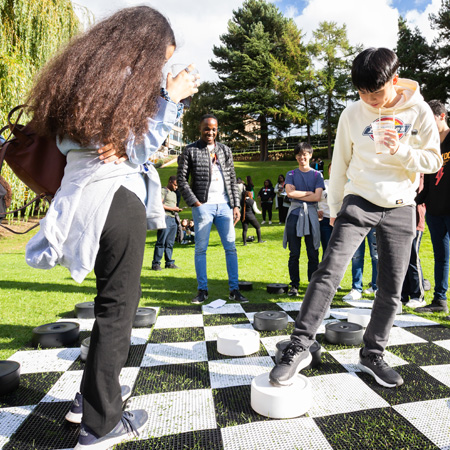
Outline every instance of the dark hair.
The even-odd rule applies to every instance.
[[[177,180],[177,176],[175,175],[173,175],[169,177],[168,181],[169,183]]]
[[[266,181],[267,181],[269,186],[269,187],[273,187],[272,183],[270,179],[266,179],[264,182],[264,186]]]
[[[200,122],[198,123],[202,123],[204,120],[211,119],[216,120],[217,123],[218,121],[217,117],[212,114],[207,114],[203,115],[200,119]]]
[[[281,173],[278,177],[278,181],[280,177],[282,177],[284,182],[285,180],[285,176],[282,174]]]
[[[301,153],[306,152],[310,153],[312,156],[313,152],[313,149],[311,145],[305,142],[301,142],[297,144],[294,149],[294,156]]]
[[[367,92],[374,92],[380,89],[389,81],[393,78],[396,73],[399,66],[399,62],[397,56],[392,50],[385,48],[368,48],[360,53],[353,61],[352,70],[352,81],[357,90]]]
[[[444,104],[438,100],[432,100],[428,102],[428,104],[432,111],[435,116],[440,116],[443,112],[445,115],[445,121],[447,118],[447,111]]]
[[[155,9],[145,6],[139,6],[121,10],[97,24],[71,41],[42,71],[27,100],[33,115],[34,127],[40,134],[50,136],[66,136],[84,146],[112,143],[120,148],[124,147],[131,134],[140,142],[148,130],[148,119],[156,114],[158,108],[157,104],[168,45],[175,45],[174,33],[167,19]]]
[[[252,181],[252,179],[250,175],[249,175],[247,176],[246,177],[246,185],[248,188],[250,185],[253,190],[254,185]]]

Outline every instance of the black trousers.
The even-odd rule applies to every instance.
[[[249,225],[250,224],[255,228],[257,235],[258,242],[259,241],[261,241],[261,234],[260,225],[258,221],[254,215],[252,214],[246,214],[246,218],[245,219],[242,223],[242,227],[243,231],[242,234],[243,242],[245,245],[247,237],[247,233]]]
[[[90,345],[81,385],[81,392],[83,396],[83,416],[82,421],[100,437],[106,435],[117,425],[122,415],[122,402],[119,375],[127,359],[130,346],[131,330],[141,294],[140,277],[143,262],[146,234],[146,216],[144,206],[136,195],[124,187],[120,187],[114,197],[100,239],[100,246],[94,268],[96,277],[97,293],[95,300],[95,320],[92,331]]]
[[[271,221],[272,221],[272,207],[273,203],[271,202],[261,202],[262,212],[262,217],[264,222],[266,219],[266,211],[268,214],[268,220]]]

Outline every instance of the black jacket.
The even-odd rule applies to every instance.
[[[181,193],[187,205],[192,207],[198,200],[201,203],[206,203],[211,179],[212,166],[209,151],[205,142],[200,139],[194,143],[186,146],[182,153],[178,159],[178,169],[177,173],[178,189]],[[216,142],[216,154],[222,168],[226,190],[232,207],[240,207],[240,201],[239,190],[237,186],[234,165],[232,155],[230,148],[220,143]]]

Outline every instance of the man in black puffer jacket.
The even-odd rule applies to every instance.
[[[239,292],[238,277],[238,264],[235,243],[235,233],[234,226],[240,218],[240,200],[231,150],[226,146],[215,141],[218,130],[218,122],[215,116],[209,114],[202,117],[200,123],[200,140],[187,146],[179,157],[177,178],[179,189],[188,206],[192,207],[192,214],[194,219],[195,237],[195,263],[198,285],[198,294],[191,302],[198,304],[203,303],[208,297],[206,254],[212,224],[214,223],[218,231],[225,250],[230,292],[229,299],[241,302],[247,302],[246,298]]]

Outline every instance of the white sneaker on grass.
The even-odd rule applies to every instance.
[[[373,290],[372,286],[370,286],[370,287],[364,290],[363,293],[367,295],[374,295],[376,294],[376,290]]]
[[[410,299],[405,305],[406,307],[415,308],[422,307],[426,305],[426,302],[423,298],[422,300],[420,299],[414,298],[416,299]]]
[[[351,289],[351,291],[346,295],[343,298],[344,301],[353,300],[358,300],[362,298],[362,293],[356,289]]]

